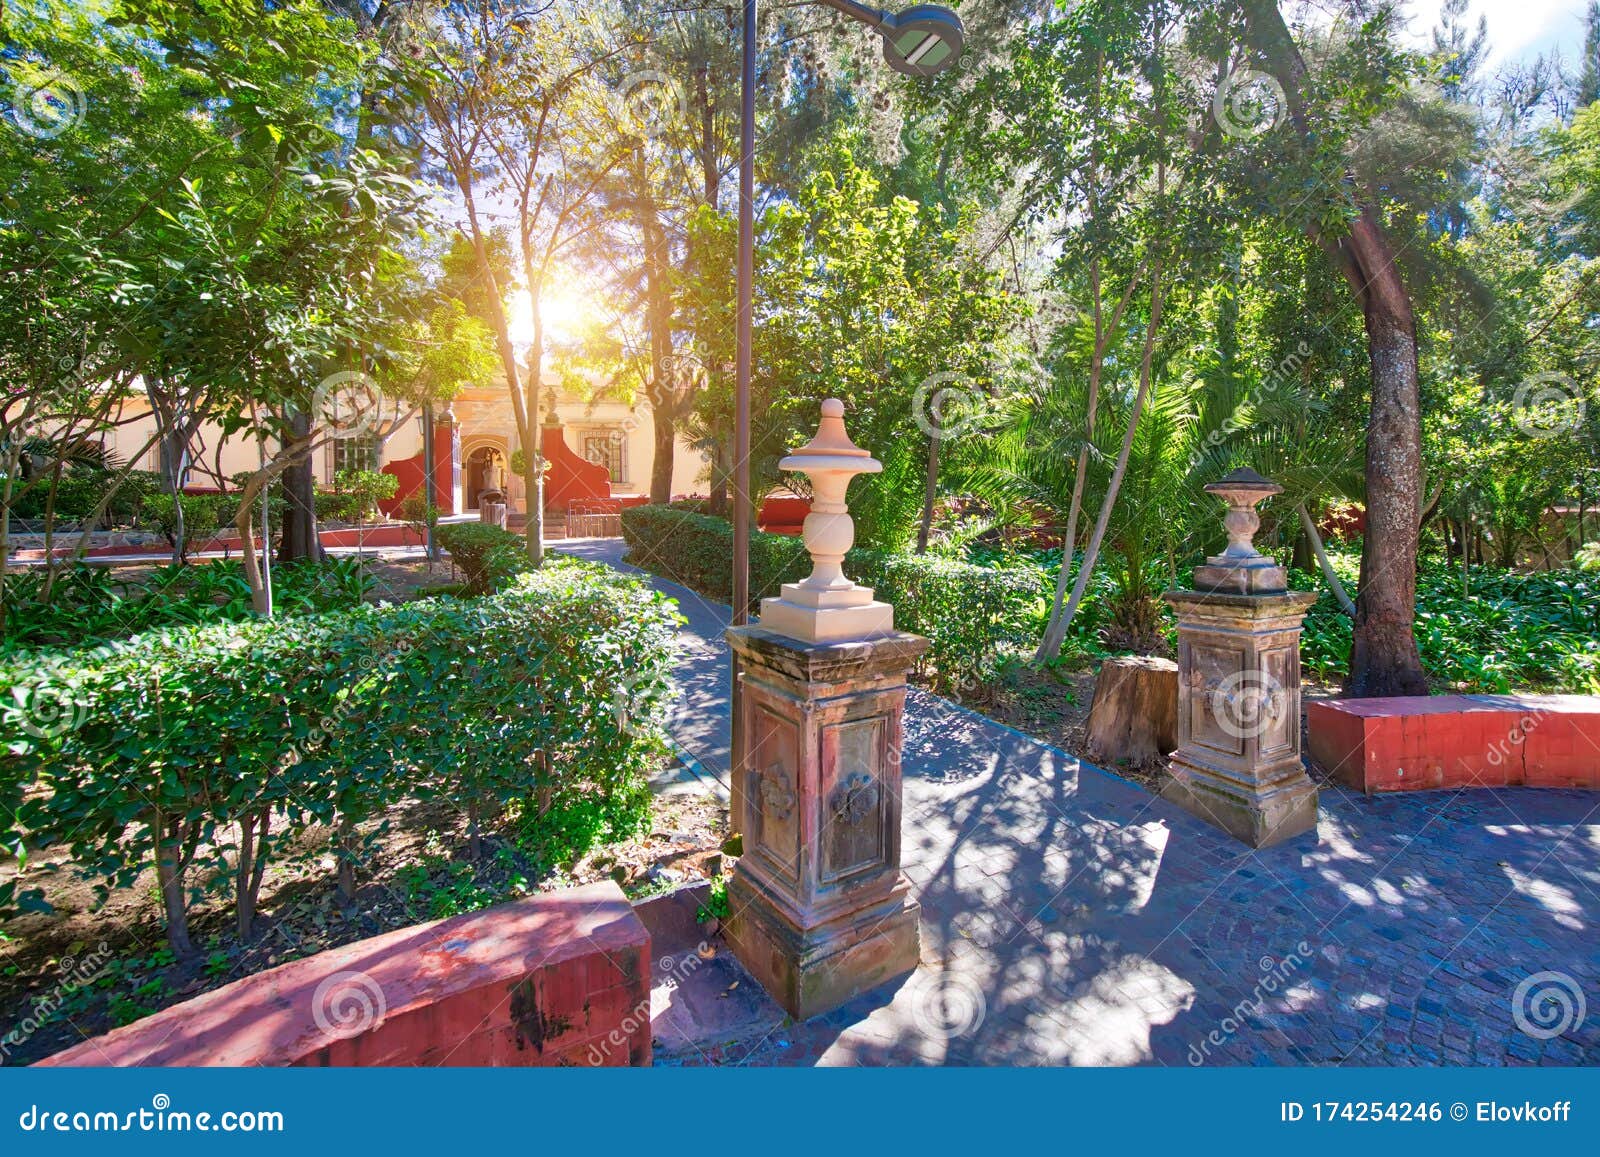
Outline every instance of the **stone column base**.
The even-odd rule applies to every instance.
[[[1318,812],[1318,792],[1303,772],[1267,788],[1243,784],[1175,761],[1170,767],[1170,777],[1160,791],[1160,796],[1255,848],[1276,844],[1308,831],[1316,831]]]
[[[831,921],[808,928],[798,927],[743,874],[736,871],[729,882],[729,915],[723,933],[739,960],[793,1018],[803,1020],[830,1012],[863,993],[916,969],[919,958],[919,906],[909,893],[910,884],[902,875],[889,896],[867,907],[853,910]]]

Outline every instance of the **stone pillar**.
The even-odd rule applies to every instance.
[[[843,500],[851,476],[882,469],[844,433],[842,402],[828,400],[817,438],[779,465],[811,475],[816,499],[802,531],[815,568],[808,580],[784,586],[782,598],[763,600],[759,625],[727,630],[739,674],[734,695],[732,817],[745,845],[730,882],[725,935],[742,963],[795,1019],[814,1017],[915,968],[919,957],[918,906],[900,869],[902,724],[906,671],[927,646],[926,639],[893,629],[893,609],[844,577],[839,566],[853,539],[853,525]]]
[[[1169,591],[1163,596],[1177,611],[1179,642],[1178,748],[1172,756],[1163,796],[1256,848],[1276,843],[1317,828],[1317,791],[1303,769],[1301,753],[1301,687],[1299,641],[1303,617],[1317,595],[1287,590],[1286,570],[1254,550],[1252,538],[1260,523],[1254,506],[1282,488],[1244,468],[1204,487],[1229,502],[1224,524],[1229,533],[1229,547],[1195,570],[1193,591]]]

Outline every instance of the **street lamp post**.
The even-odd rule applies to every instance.
[[[435,475],[434,414],[431,399],[423,402],[421,419],[423,436],[425,524],[425,552],[431,567],[437,560],[437,550],[435,541],[434,524],[437,502],[437,487]]]
[[[755,108],[758,0],[744,0],[741,87],[740,160],[737,279],[735,435],[734,439],[732,620],[735,626],[748,623],[749,593],[749,552],[752,510],[750,492],[750,386],[752,358]],[[961,20],[952,10],[934,5],[917,5],[896,14],[850,0],[814,0],[874,29],[881,38],[884,59],[893,70],[908,75],[926,78],[958,63],[965,34]]]

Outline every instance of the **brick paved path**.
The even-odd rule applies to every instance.
[[[912,978],[821,1019],[663,1062],[771,1064],[1600,1064],[1600,794],[1551,790],[1440,792],[1372,799],[1325,789],[1317,835],[1255,853],[1129,783],[929,694],[913,690],[907,708],[905,859],[923,907],[923,964]],[[721,632],[728,612],[670,583],[654,580],[685,612],[684,706],[672,725],[679,741],[710,776],[727,776],[728,672]],[[618,565],[620,540],[590,540],[561,549]]]

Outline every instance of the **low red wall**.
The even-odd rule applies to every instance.
[[[774,494],[766,497],[758,510],[757,523],[760,530],[770,533],[797,535],[801,533],[804,521],[810,510],[809,500],[791,494]]]
[[[1456,695],[1318,701],[1307,704],[1309,755],[1342,782],[1368,793],[1482,786],[1600,787],[1600,697],[1565,695]]]
[[[647,1065],[651,1062],[649,934],[618,887],[610,881],[528,899],[437,922],[413,926],[306,958],[248,977],[41,1061],[47,1066],[463,1066]]]

